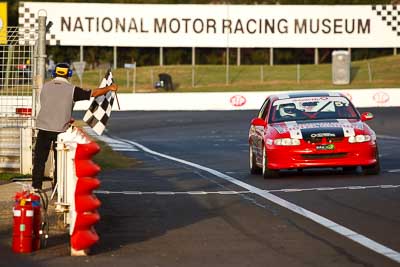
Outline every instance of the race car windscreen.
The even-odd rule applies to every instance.
[[[281,99],[275,100],[272,105],[269,115],[269,122],[301,121],[302,120],[329,119],[357,119],[360,117],[348,99],[338,96],[325,96],[323,97],[305,97]]]

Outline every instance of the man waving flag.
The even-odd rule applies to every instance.
[[[92,102],[83,119],[98,135],[102,135],[106,127],[108,119],[110,118],[111,113],[113,104],[115,99],[118,101],[115,91],[110,91],[106,93],[108,94],[98,96],[93,99]],[[113,84],[113,78],[112,74],[110,70],[108,70],[99,87],[100,88],[108,87]]]

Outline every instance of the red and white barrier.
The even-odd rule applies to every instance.
[[[65,223],[70,225],[71,245],[71,256],[78,256],[87,255],[91,246],[97,242],[99,238],[93,227],[101,218],[97,210],[101,204],[99,200],[93,195],[93,190],[99,187],[100,182],[96,177],[101,168],[91,160],[94,155],[99,152],[100,148],[97,144],[90,139],[79,129],[71,127],[66,132],[59,135],[57,145],[58,161],[57,159],[58,185],[57,210],[69,214],[66,218]]]
[[[261,91],[259,92],[225,92],[203,93],[151,93],[119,94],[119,99],[121,110],[130,111],[175,110],[189,111],[202,110],[256,110],[260,108],[266,97],[272,94],[303,92],[305,91]],[[400,107],[400,89],[353,89],[351,90],[322,90],[326,91],[342,92],[349,97],[356,107],[387,107],[396,106]],[[90,101],[81,101],[76,103],[75,110],[87,110]]]

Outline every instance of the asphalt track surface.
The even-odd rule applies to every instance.
[[[256,115],[257,111],[191,112],[114,112],[110,121],[108,135],[126,145],[122,150],[138,150],[121,152],[140,161],[132,170],[103,171],[100,176],[102,183],[98,196],[102,202],[100,212],[102,219],[96,228],[102,240],[92,248],[92,256],[85,258],[70,258],[66,245],[60,242],[30,256],[18,256],[19,261],[40,266],[302,266],[400,266],[400,264],[277,204],[246,189],[202,169],[184,163],[191,162],[212,169],[246,184],[263,190],[330,220],[395,251],[400,252],[400,127],[399,108],[367,109],[375,114],[375,119],[369,123],[377,133],[381,155],[382,173],[376,176],[364,176],[358,171],[354,173],[344,173],[340,170],[307,170],[302,173],[285,172],[278,178],[265,180],[261,176],[249,174],[247,137],[250,120]],[[149,153],[138,147],[137,143],[161,154]],[[165,155],[185,161],[181,162],[165,158]],[[6,264],[0,262],[0,266],[11,266]]]

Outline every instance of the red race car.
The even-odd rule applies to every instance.
[[[365,174],[378,174],[380,170],[379,156],[375,132],[364,122],[373,119],[372,113],[366,112],[360,115],[348,98],[339,93],[310,92],[305,93],[282,94],[269,96],[262,105],[257,117],[252,120],[249,133],[249,156],[250,170],[252,174],[261,172],[265,178],[277,176],[282,169],[298,169],[324,167],[342,167],[346,171],[355,171],[359,165]]]

